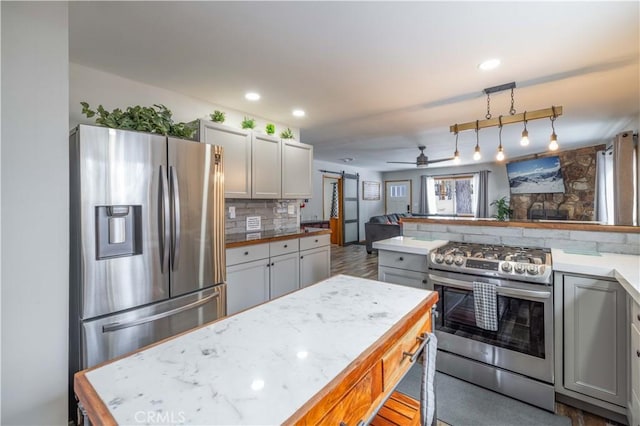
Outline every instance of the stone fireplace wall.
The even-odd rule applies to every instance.
[[[531,209],[536,210],[543,210],[552,213],[566,214],[568,220],[580,220],[591,221],[595,220],[594,198],[595,194],[596,156],[597,151],[605,150],[606,145],[598,145],[589,147],[535,156],[538,158],[555,155],[559,156],[561,169],[563,176],[565,188],[565,193],[547,194],[512,194],[510,200],[510,207],[513,211],[512,219],[528,219],[528,213]]]

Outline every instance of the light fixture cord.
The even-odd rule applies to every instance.
[[[458,126],[459,125],[455,124],[455,137],[456,135],[455,144],[455,151],[457,154],[458,150],[458,137],[459,135],[458,130]]]
[[[490,94],[491,93],[487,92],[487,113],[485,116],[485,117],[488,121],[492,116],[490,112]]]
[[[476,120],[476,126],[475,130],[476,134],[476,148],[479,148],[479,120]]]
[[[554,116],[550,117],[552,128],[552,133],[555,133],[554,121],[555,121],[557,117],[556,113],[555,106],[552,106],[552,111],[553,115]]]
[[[526,116],[527,112],[525,110],[524,115],[524,129],[526,132],[527,128],[527,120]]]
[[[510,114],[515,116],[516,110],[514,106],[514,90],[515,89],[511,88],[511,103]]]
[[[501,135],[503,126],[502,121],[502,115],[500,115],[499,118],[499,150],[503,149],[502,148]]]

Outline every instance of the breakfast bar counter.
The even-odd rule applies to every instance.
[[[183,424],[339,424],[341,420],[351,425],[369,419],[410,367],[410,360],[402,352],[414,352],[418,346],[416,338],[431,329],[431,308],[438,299],[437,293],[359,278],[339,275],[245,311],[161,342],[97,367],[77,373],[74,382],[74,389],[92,424],[178,423]]]

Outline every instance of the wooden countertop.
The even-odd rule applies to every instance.
[[[275,241],[300,238],[325,234],[330,234],[332,230],[326,229],[305,229],[307,230],[287,231],[269,231],[255,232],[225,235],[226,243],[226,248],[231,248],[264,243]]]
[[[435,292],[342,275],[337,275],[326,280],[245,311],[171,338],[91,369],[77,373],[74,378],[74,389],[94,425],[157,423],[160,414],[175,424],[337,424],[343,419],[351,425],[366,419],[392,390],[411,363],[401,353],[417,350],[416,336],[431,329],[431,308],[439,296]]]
[[[498,221],[494,219],[484,218],[431,218],[409,217],[407,218],[401,218],[401,222],[422,223],[450,225],[490,226],[503,227],[517,227],[526,228],[549,229],[575,230],[586,231],[612,232],[635,233],[640,233],[640,227],[611,225],[603,225],[596,222],[581,222],[561,221],[541,220],[519,221]]]

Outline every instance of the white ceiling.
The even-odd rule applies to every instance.
[[[385,161],[413,161],[418,154],[417,145],[427,145],[426,154],[432,159],[451,157],[455,146],[448,125],[483,119],[487,109],[484,88],[515,81],[515,109],[520,112],[562,105],[565,113],[555,123],[561,149],[604,142],[623,130],[638,130],[640,113],[639,2],[592,2],[70,2],[70,61],[301,128],[301,140],[315,146],[315,159],[336,162],[345,157],[355,158],[351,165],[382,171],[413,167],[389,164]],[[548,119],[529,122],[531,145],[522,149],[518,143],[523,126],[516,124],[503,127],[503,144],[508,158],[545,151],[551,131]],[[484,161],[494,157],[498,143],[497,127],[479,131]],[[471,163],[476,134],[469,131],[460,134],[459,147],[464,163]],[[509,114],[509,91],[491,95],[492,116]],[[494,71],[479,71],[476,65],[493,56],[501,59],[502,65]],[[263,99],[256,103],[247,102],[242,95],[249,90],[259,91]],[[308,115],[301,119],[290,116],[294,107],[304,108]]]

